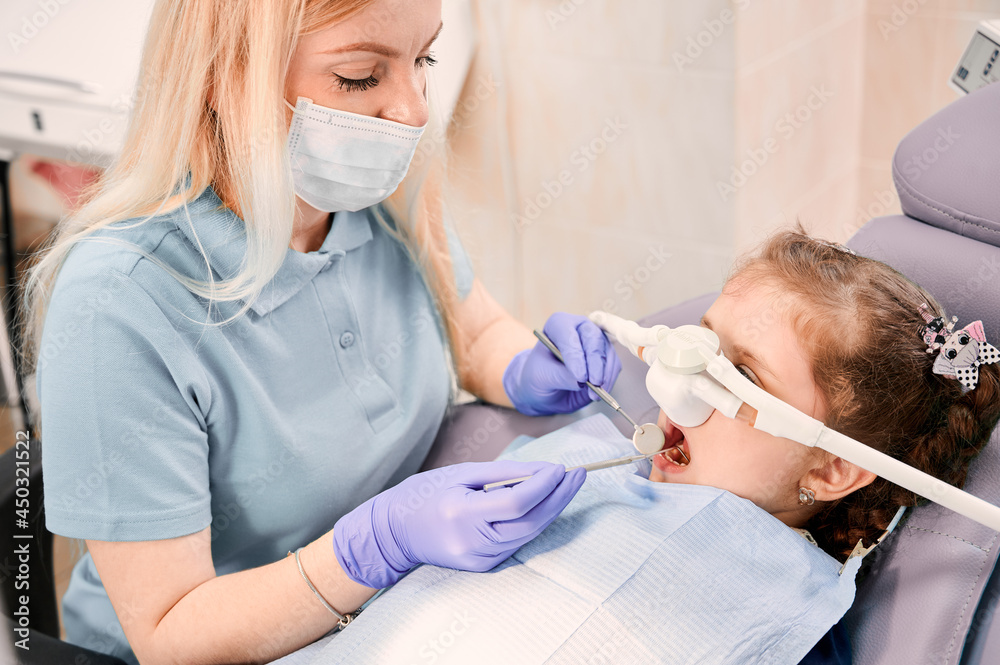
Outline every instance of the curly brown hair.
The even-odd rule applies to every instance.
[[[933,316],[945,316],[941,307],[930,294],[887,265],[809,237],[800,230],[774,234],[757,253],[737,265],[732,276],[771,286],[787,300],[783,310],[813,359],[812,375],[827,407],[826,425],[950,484],[962,487],[971,461],[983,450],[1000,415],[1000,365],[981,366],[978,387],[965,392],[958,381],[931,372],[936,354],[929,354],[920,334],[924,323],[919,307],[926,302]],[[822,506],[807,525],[823,550],[844,561],[860,538],[868,546],[884,531],[900,506],[912,506],[924,501],[919,496],[878,477],[872,483],[840,499]]]

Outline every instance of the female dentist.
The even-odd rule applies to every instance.
[[[484,400],[534,415],[576,410],[596,397],[582,382],[612,387],[621,365],[602,332],[582,317],[556,313],[544,327],[568,361],[561,365],[470,276],[467,260],[442,220],[439,159],[408,169],[427,119],[426,72],[441,23],[439,0],[158,0],[152,15],[137,96],[123,152],[45,248],[27,278],[26,356],[35,363],[45,450],[45,507],[50,531],[86,541],[89,551],[76,566],[63,605],[68,641],[143,663],[266,662],[292,652],[332,630],[376,592],[422,562],[479,572],[492,568],[546,527],[577,492],[585,476],[545,462],[465,464],[415,475],[443,419],[455,373],[459,384]],[[528,474],[534,479],[500,492],[480,492],[483,483]]]

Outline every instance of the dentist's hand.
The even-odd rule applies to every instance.
[[[611,343],[600,328],[586,317],[557,312],[548,319],[543,330],[563,356],[565,364],[561,362],[539,341],[533,348],[517,354],[505,370],[503,378],[504,389],[518,411],[532,416],[572,412],[599,398],[584,382],[588,381],[610,391],[621,369],[621,363]]]
[[[338,520],[334,528],[333,542],[337,559],[348,576],[356,582],[374,588],[390,586],[419,563],[478,572],[489,570],[503,561],[547,527],[576,494],[586,477],[585,469],[576,469],[566,474],[564,465],[544,462],[495,461],[483,463],[465,463],[416,474],[371,499]],[[481,487],[488,483],[527,475],[534,477],[514,486],[483,492]]]

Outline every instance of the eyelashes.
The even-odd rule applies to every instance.
[[[362,92],[378,85],[378,79],[373,75],[363,79],[351,79],[342,77],[334,73],[337,80],[336,82],[340,90],[347,92]]]
[[[756,385],[760,385],[759,381],[753,371],[744,365],[736,365],[736,369],[746,378]]]
[[[379,81],[374,74],[362,79],[352,79],[343,77],[333,73],[339,90],[346,92],[363,92],[372,88],[378,85]],[[415,62],[415,67],[420,68],[434,66],[437,62],[432,53],[425,56],[419,57]]]

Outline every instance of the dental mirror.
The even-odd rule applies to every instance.
[[[623,410],[614,398],[602,388],[590,382],[586,382],[588,386],[606,403],[613,409],[622,415],[634,428],[632,440],[637,451],[643,455],[651,455],[660,451],[665,442],[665,436],[662,430],[654,423],[646,423],[640,426],[629,416]],[[534,330],[534,334],[549,350],[559,360],[563,362],[562,354],[554,344],[542,331]],[[681,456],[686,457],[681,450]]]
[[[665,436],[662,430],[654,423],[645,423],[637,428],[633,434],[632,440],[635,447],[639,453],[646,455],[655,453],[661,450],[665,442]]]

